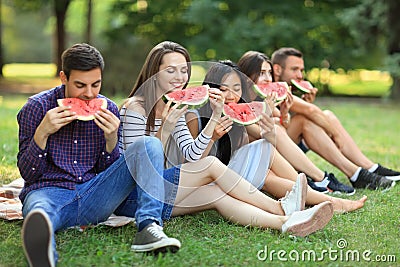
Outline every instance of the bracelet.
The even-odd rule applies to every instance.
[[[282,124],[280,125],[289,124],[290,119],[290,115],[289,114],[285,120],[284,121],[282,116],[280,116],[280,124]]]

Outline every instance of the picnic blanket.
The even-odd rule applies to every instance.
[[[24,185],[24,181],[22,178],[14,179],[11,183],[4,185],[0,187],[0,219],[9,220],[23,220],[22,211],[22,204],[18,196]],[[122,216],[117,216],[113,214],[106,221],[99,224],[113,227],[117,227],[125,225],[131,222],[135,223],[135,219],[133,218]]]

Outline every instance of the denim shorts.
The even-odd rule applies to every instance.
[[[163,173],[163,177],[167,183],[168,184],[165,189],[166,190],[165,199],[166,200],[163,207],[162,216],[162,220],[166,220],[170,219],[174,205],[178,189],[179,182],[180,176],[181,166],[179,165],[180,166],[175,166],[168,169],[165,169]]]

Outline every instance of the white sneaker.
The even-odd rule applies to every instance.
[[[55,266],[54,257],[51,245],[51,240],[53,233],[52,226],[48,216],[45,212],[40,209],[30,211],[23,223],[22,232],[23,246],[26,257],[29,263],[29,266],[33,267],[37,266],[44,267],[48,266],[49,267]]]
[[[287,216],[288,216],[294,213],[294,212],[304,210],[307,192],[307,179],[304,173],[300,173],[297,177],[296,183],[294,185],[291,191],[286,193],[286,196],[282,198],[279,200],[281,204],[282,208]]]
[[[282,226],[282,231],[283,233],[287,232],[297,236],[303,237],[323,228],[330,221],[333,216],[333,204],[329,201],[325,201],[309,209],[302,211],[297,211],[292,214],[289,218]]]

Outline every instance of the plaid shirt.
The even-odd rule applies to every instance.
[[[89,180],[110,166],[120,156],[118,144],[110,154],[105,151],[106,144],[103,131],[97,126],[93,120],[89,121],[74,121],[63,127],[55,133],[49,136],[45,150],[40,149],[33,139],[36,130],[48,110],[57,107],[57,99],[65,98],[65,87],[62,85],[57,87],[30,97],[18,114],[17,119],[19,126],[19,151],[17,157],[17,164],[22,177],[25,181],[25,185],[19,197],[23,201],[27,193],[35,189],[52,186],[60,187],[70,189],[74,189],[77,183],[83,183]],[[107,98],[108,109],[118,117],[119,117],[118,109],[115,103]],[[101,95],[97,97],[105,97]]]

